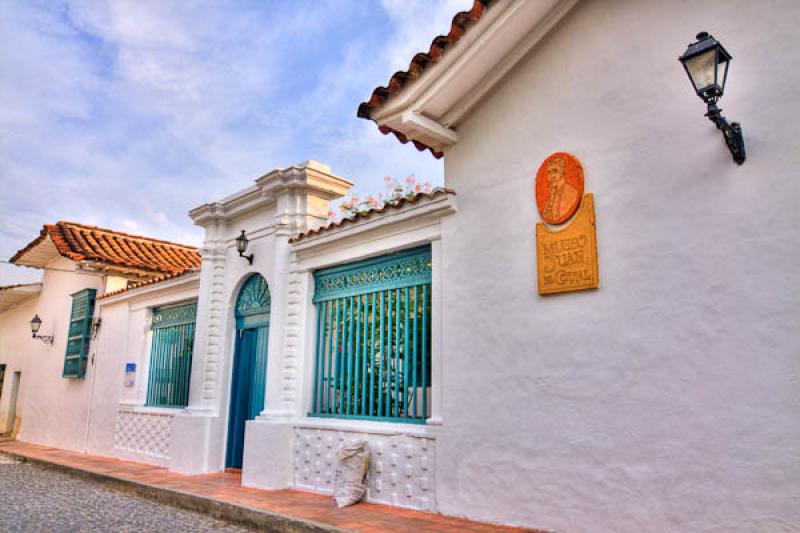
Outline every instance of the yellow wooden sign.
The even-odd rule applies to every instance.
[[[563,230],[552,230],[541,223],[537,223],[536,232],[538,275],[538,290],[542,295],[598,288],[598,267],[595,218],[592,194],[585,194],[574,218]]]

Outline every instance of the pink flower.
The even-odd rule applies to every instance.
[[[406,183],[407,183],[410,185],[416,182],[415,178],[412,176],[407,176],[405,179]]]
[[[385,176],[384,179],[384,181],[388,184],[392,182],[393,181],[391,177],[392,176]]]

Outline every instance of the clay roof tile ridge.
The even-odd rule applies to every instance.
[[[408,204],[415,204],[424,199],[433,199],[443,194],[455,195],[457,193],[453,189],[442,187],[437,187],[428,193],[423,192],[414,194],[411,196],[404,196],[394,201],[386,202],[379,208],[371,209],[363,213],[348,216],[336,221],[332,221],[319,227],[310,229],[292,236],[289,240],[290,243],[296,242],[306,238],[326,232],[350,223],[371,218],[375,214],[382,214],[386,212],[390,209],[399,209]]]
[[[192,250],[196,250],[197,247],[180,243],[140,235],[132,234],[100,227],[92,225],[88,225],[75,222],[61,220],[56,224],[60,225],[71,226],[91,230],[98,232],[102,232],[144,241],[154,243],[162,243],[168,245]]]
[[[145,265],[140,253],[134,249],[133,244],[129,239],[115,238],[113,240],[115,245],[119,247],[120,251],[133,262],[139,265]]]
[[[154,272],[171,273],[199,267],[201,262],[199,251],[196,247],[140,236],[73,222],[60,221],[55,224],[46,224],[40,232],[39,236],[19,251],[11,258],[11,262],[17,262],[26,253],[49,237],[55,246],[59,254],[74,261],[91,260],[116,266],[126,266]]]

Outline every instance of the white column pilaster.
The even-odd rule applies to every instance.
[[[442,425],[442,386],[443,360],[442,356],[443,296],[442,271],[443,267],[442,260],[442,243],[441,238],[431,241],[432,267],[431,324],[431,416],[426,423],[430,425]]]

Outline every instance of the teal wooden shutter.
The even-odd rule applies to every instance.
[[[430,369],[431,345],[430,332],[432,263],[430,245],[316,272],[314,301],[317,311],[315,354],[315,376],[311,416],[366,419],[423,424],[430,415]]]
[[[96,289],[86,289],[72,294],[72,306],[69,326],[65,359],[62,376],[70,378],[83,378],[86,370],[92,325],[92,320],[96,294]]]
[[[188,403],[189,387],[197,305],[194,303],[160,307],[153,310],[152,331],[152,341],[146,405],[164,407],[185,407]]]

